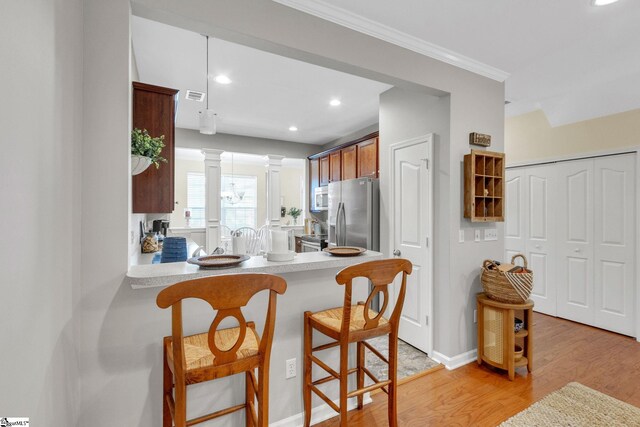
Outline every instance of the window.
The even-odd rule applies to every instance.
[[[242,227],[249,227],[256,228],[257,224],[257,176],[226,175],[222,175],[222,185],[221,192],[222,196],[221,211],[221,223],[233,230]],[[238,200],[230,201],[226,196],[231,197],[234,193],[234,188],[236,196],[242,194],[242,200]]]
[[[196,172],[187,172],[187,207],[191,212],[190,227],[205,227],[205,177],[204,173]]]

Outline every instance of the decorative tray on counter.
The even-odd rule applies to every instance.
[[[234,267],[249,259],[250,257],[246,255],[209,255],[207,256],[194,257],[187,260],[188,263],[198,265],[202,269],[213,269]]]
[[[328,253],[331,255],[341,257],[346,257],[357,256],[363,254],[367,250],[361,247],[343,246],[335,246],[337,247],[326,248],[322,250]]]

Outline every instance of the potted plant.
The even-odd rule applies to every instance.
[[[301,215],[302,211],[301,209],[295,207],[291,207],[288,212],[288,214],[292,217],[294,221],[294,225],[297,225],[297,218]]]
[[[162,150],[165,146],[164,142],[164,135],[155,138],[149,135],[147,129],[141,130],[136,128],[131,131],[131,172],[133,176],[143,172],[153,163],[158,169],[161,162],[167,162],[167,160],[160,155]]]

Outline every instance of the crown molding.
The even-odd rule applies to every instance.
[[[413,51],[423,55],[449,64],[500,82],[504,82],[511,75],[504,71],[416,37],[397,30],[375,21],[368,19],[339,7],[329,4],[321,0],[273,0],[273,1],[348,28]]]

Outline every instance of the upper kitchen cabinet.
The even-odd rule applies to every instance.
[[[152,166],[142,173],[132,177],[132,213],[171,213],[174,209],[175,202],[174,197],[175,118],[177,109],[177,98],[178,90],[136,82],[133,82],[132,107],[132,128],[146,129],[151,136],[156,137],[163,135],[165,146],[160,154],[168,161],[165,163],[161,163],[159,168]]]
[[[363,177],[378,178],[379,158],[378,148],[379,140],[377,131],[373,133],[309,157],[309,194],[313,196],[315,189],[319,186],[326,186],[330,183]],[[313,204],[309,207],[314,211]]]
[[[320,158],[319,163],[320,161],[320,175],[319,173],[320,179],[320,186],[327,186],[330,181],[330,167],[329,156],[327,155],[325,156]]]
[[[357,149],[357,173],[358,177],[363,177],[378,178],[378,142],[379,138],[376,137],[360,142],[356,145]]]
[[[357,147],[353,145],[340,150],[341,156],[341,169],[342,167],[341,179],[344,180],[354,179],[357,178]]]
[[[329,154],[329,182],[333,182],[340,181],[342,176],[341,171],[341,151],[337,151]]]

